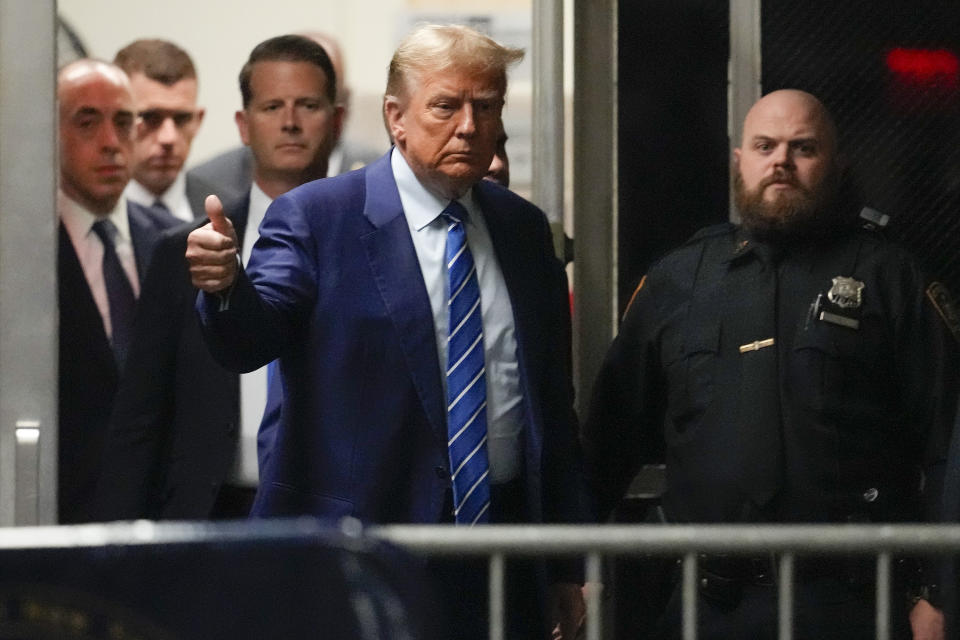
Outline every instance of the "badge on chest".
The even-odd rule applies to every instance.
[[[859,329],[865,284],[861,281],[845,276],[832,277],[832,285],[825,295],[820,293],[811,306],[811,316],[817,320],[855,330]]]

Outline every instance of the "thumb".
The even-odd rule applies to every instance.
[[[230,226],[224,214],[224,208],[218,196],[211,194],[205,200],[205,211],[211,222],[214,230],[224,235],[230,236]]]

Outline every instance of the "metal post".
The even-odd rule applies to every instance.
[[[504,586],[505,570],[505,563],[504,554],[494,554],[490,555],[489,564],[489,640],[505,640],[505,590]]]
[[[698,592],[697,583],[698,577],[697,552],[687,552],[683,559],[682,602],[682,622],[683,640],[697,640],[697,600]]]
[[[779,559],[778,583],[779,582],[778,598],[779,620],[779,640],[793,640],[793,612],[794,590],[794,554],[785,552]]]
[[[563,70],[563,0],[535,0],[533,7],[532,59],[533,75],[533,118],[532,154],[535,160],[532,164],[532,199],[546,214],[551,223],[560,223],[559,230],[562,236],[564,193],[564,93]]]
[[[0,525],[54,523],[56,518],[56,417],[57,395],[56,203],[55,34],[55,0],[1,1],[0,6],[0,211]]]
[[[891,556],[889,552],[882,552],[877,555],[876,576],[876,640],[890,640],[890,598]]]
[[[586,640],[600,640],[602,636],[601,592],[602,586],[602,564],[601,555],[594,553],[589,553],[586,559],[586,582],[589,586],[587,601]]]
[[[748,110],[761,97],[761,0],[730,0],[730,55],[728,63],[728,126],[729,146],[731,150],[739,145],[742,137],[742,124]],[[734,207],[731,193],[730,205],[731,219],[736,220],[737,216]]]
[[[617,155],[616,142],[617,118],[617,0],[592,0],[574,3],[574,55],[573,169],[574,235],[575,243],[573,336],[575,380],[579,402],[587,397],[617,326],[617,285],[616,276],[617,254]]]

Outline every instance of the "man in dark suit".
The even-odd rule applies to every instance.
[[[191,169],[187,176],[213,186],[211,193],[216,193],[224,202],[241,197],[247,192],[252,181],[254,158],[250,147],[243,145],[222,153]],[[329,158],[327,176],[333,176],[362,167],[382,155],[382,149],[374,150],[349,139],[339,136]],[[337,103],[343,110],[343,127],[350,113],[350,88],[346,83],[344,58],[338,42],[328,34],[317,32],[299,34],[313,40],[322,46],[330,58],[336,77],[336,89]]]
[[[194,138],[202,124],[204,109],[197,106],[198,83],[195,68],[188,54],[172,42],[156,39],[142,39],[132,42],[117,52],[114,61],[130,78],[137,115],[132,163],[132,178],[125,190],[126,198],[140,205],[165,208],[177,218],[186,221],[204,217],[203,203],[206,196],[214,192],[207,182],[186,174],[182,170]]]
[[[184,257],[187,235],[197,225],[184,225],[163,235],[144,286],[135,332],[135,349],[130,353],[131,372],[124,380],[114,415],[106,454],[108,465],[99,487],[99,516],[106,520],[135,518],[198,519],[212,517],[245,517],[249,511],[257,481],[255,436],[263,411],[267,382],[266,369],[240,377],[221,368],[210,356],[200,334],[193,307],[196,296]],[[243,196],[225,207],[241,242],[244,260],[257,238],[258,226],[271,200],[304,182],[324,177],[330,149],[340,130],[341,112],[335,105],[335,72],[322,47],[301,36],[279,36],[255,46],[239,77],[243,108],[236,116],[242,138],[252,151],[254,181]],[[239,465],[232,468],[240,435]]]
[[[284,393],[280,423],[270,461],[261,482],[253,512],[260,516],[308,514],[331,520],[350,515],[368,523],[564,522],[586,516],[576,439],[569,365],[569,315],[564,271],[553,254],[546,217],[534,206],[484,178],[500,133],[507,67],[523,55],[463,26],[419,27],[400,45],[391,63],[384,109],[396,148],[362,170],[305,185],[275,200],[265,218],[247,270],[237,268],[236,242],[228,220],[209,208],[212,223],[190,234],[187,252],[194,283],[205,292],[197,300],[208,345],[222,364],[241,371],[259,367],[279,356]],[[457,635],[485,634],[484,626],[467,613],[457,619]],[[568,583],[556,592],[577,602],[580,590]],[[458,599],[482,603],[476,592]]]
[[[130,347],[133,318],[140,274],[145,274],[159,231],[176,223],[174,217],[129,203],[121,196],[128,180],[135,117],[129,82],[122,70],[104,62],[84,59],[67,65],[58,76],[60,151],[60,190],[57,209],[61,220],[58,268],[60,327],[59,383],[59,522],[80,522],[92,519],[93,495],[102,465],[103,442],[119,379]]]

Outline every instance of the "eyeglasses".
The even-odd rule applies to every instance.
[[[186,128],[196,120],[196,112],[192,111],[182,111],[163,109],[151,109],[137,113],[140,120],[145,127],[152,130],[160,127],[168,118],[172,120],[176,128],[181,129]]]

